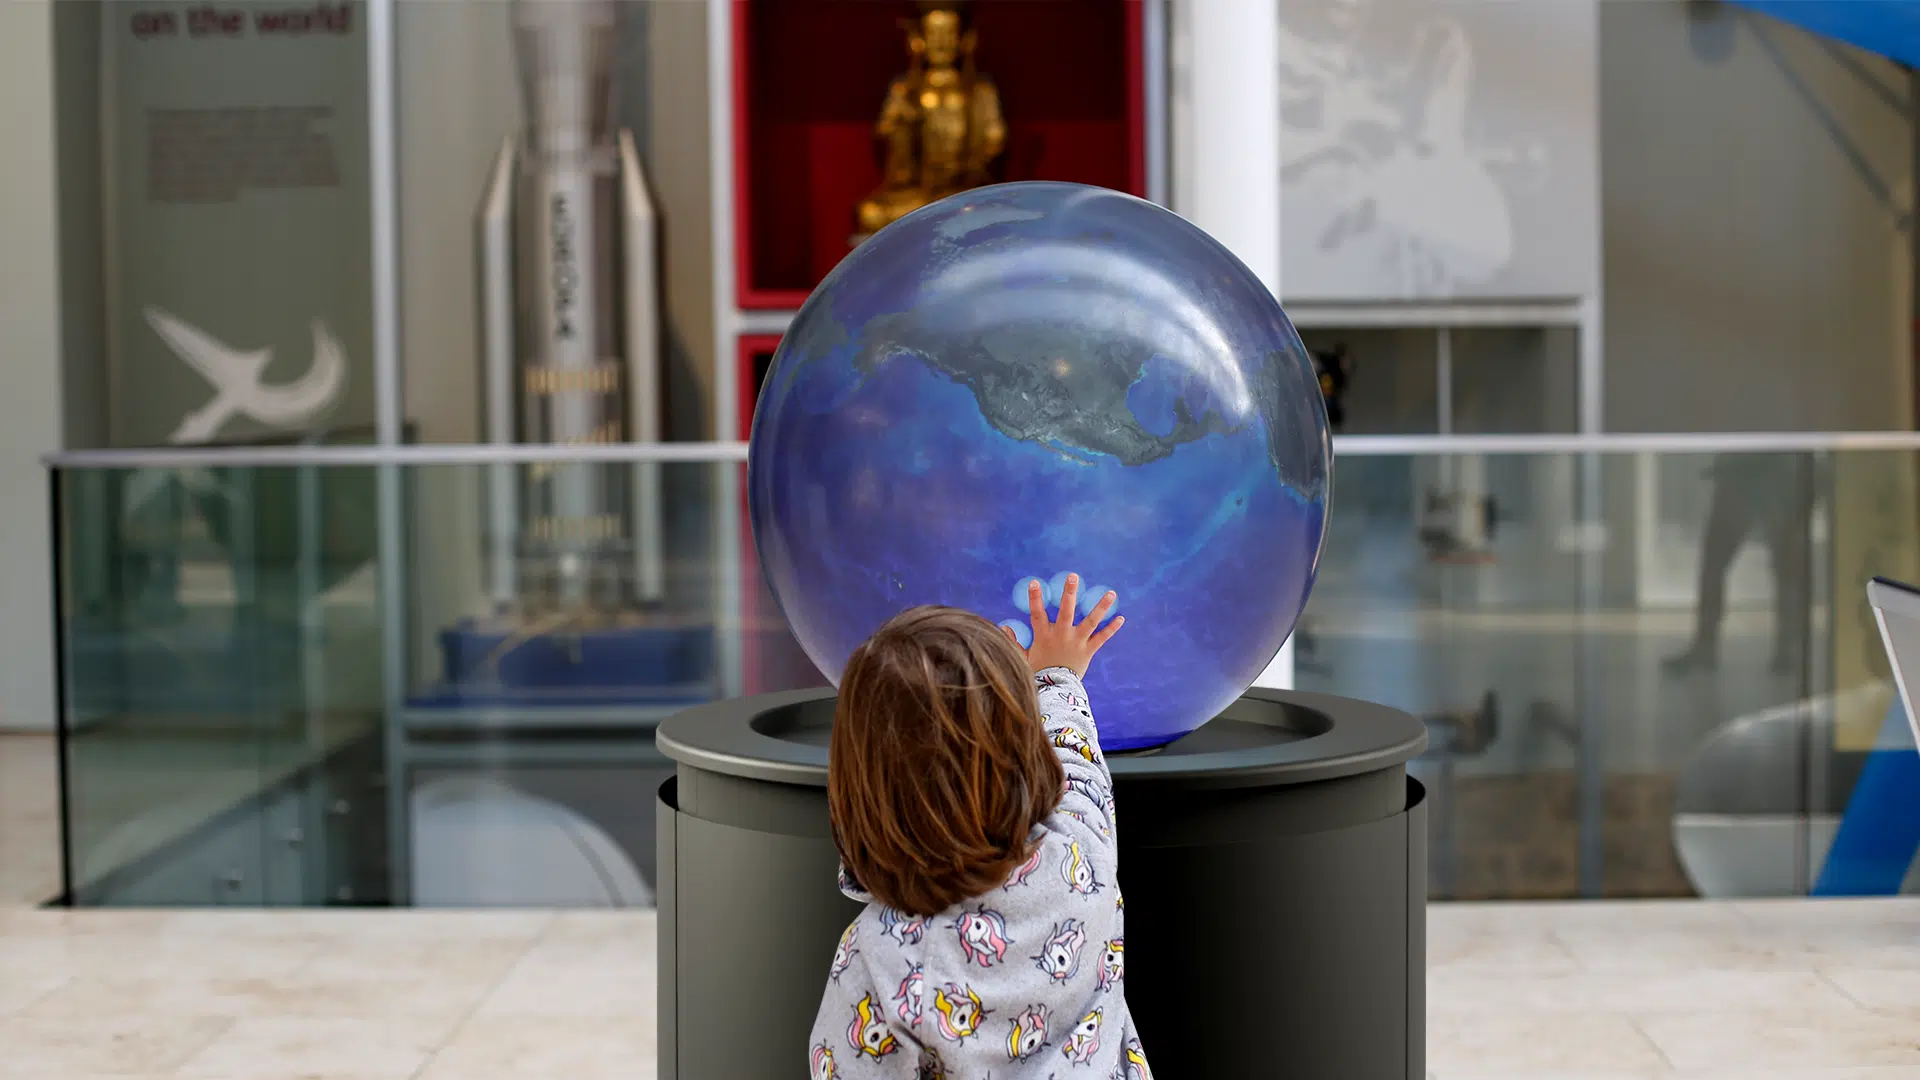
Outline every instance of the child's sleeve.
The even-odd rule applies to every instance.
[[[1069,669],[1056,667],[1036,672],[1035,680],[1043,726],[1067,777],[1059,812],[1083,824],[1098,842],[1113,847],[1116,830],[1111,776],[1100,748],[1097,729],[1081,679]]]

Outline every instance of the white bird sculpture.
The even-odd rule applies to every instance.
[[[314,359],[308,370],[296,380],[282,385],[267,385],[262,378],[273,356],[273,349],[237,350],[157,306],[145,308],[146,321],[180,359],[204,376],[216,391],[211,401],[183,418],[168,440],[176,445],[209,442],[235,415],[244,415],[270,427],[287,428],[303,425],[334,404],[345,386],[347,370],[343,349],[321,320],[313,320]]]

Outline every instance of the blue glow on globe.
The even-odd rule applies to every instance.
[[[1083,614],[1110,587],[1128,624],[1095,659],[1086,680],[1106,750],[1162,746],[1210,719],[1253,683],[1291,633],[1314,580],[1326,522],[1332,444],[1313,362],[1272,294],[1241,262],[1204,232],[1163,208],[1117,192],[1071,184],[1017,182],[961,193],[902,218],[857,247],[812,293],[784,337],[760,396],[750,442],[749,509],[764,574],[807,656],[835,683],[851,650],[889,617],[918,603],[948,604],[1023,626],[1026,580],[1040,578],[1053,609],[1067,570],[1081,574]]]

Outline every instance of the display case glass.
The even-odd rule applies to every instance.
[[[738,339],[736,354],[738,398],[738,418],[740,435],[744,439],[750,431],[760,389],[771,367],[782,336],[778,334],[745,334]]]
[[[913,4],[856,0],[734,0],[731,11],[737,302],[743,310],[796,309],[811,289],[850,249],[858,206],[882,181],[882,158],[874,128],[893,79],[909,68],[906,25],[917,10]],[[978,41],[974,65],[994,82],[1006,127],[1004,147],[991,168],[991,179],[1001,181],[1044,179],[1080,182],[1146,195],[1143,4],[1134,0],[977,0],[963,8]]]

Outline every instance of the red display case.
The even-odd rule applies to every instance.
[[[890,0],[731,0],[734,209],[738,308],[745,310],[797,309],[813,286],[848,252],[856,206],[881,179],[872,128],[890,80],[907,68],[904,23],[916,14],[915,4]],[[1145,197],[1147,171],[1143,4],[1137,0],[975,0],[967,7],[978,36],[977,65],[997,86],[1008,128],[1007,147],[995,167],[997,180],[1051,179],[1099,185]]]
[[[740,564],[742,569],[741,654],[744,693],[749,694],[827,685],[788,629],[765,582],[750,528],[741,528]],[[735,353],[739,430],[743,436],[750,431],[758,394],[782,337],[777,334],[747,334],[739,336]],[[742,523],[749,518],[744,477],[740,487],[740,512]]]
[[[760,391],[782,337],[778,334],[744,334],[739,337],[736,355],[736,367],[737,431],[742,439],[748,438]]]

